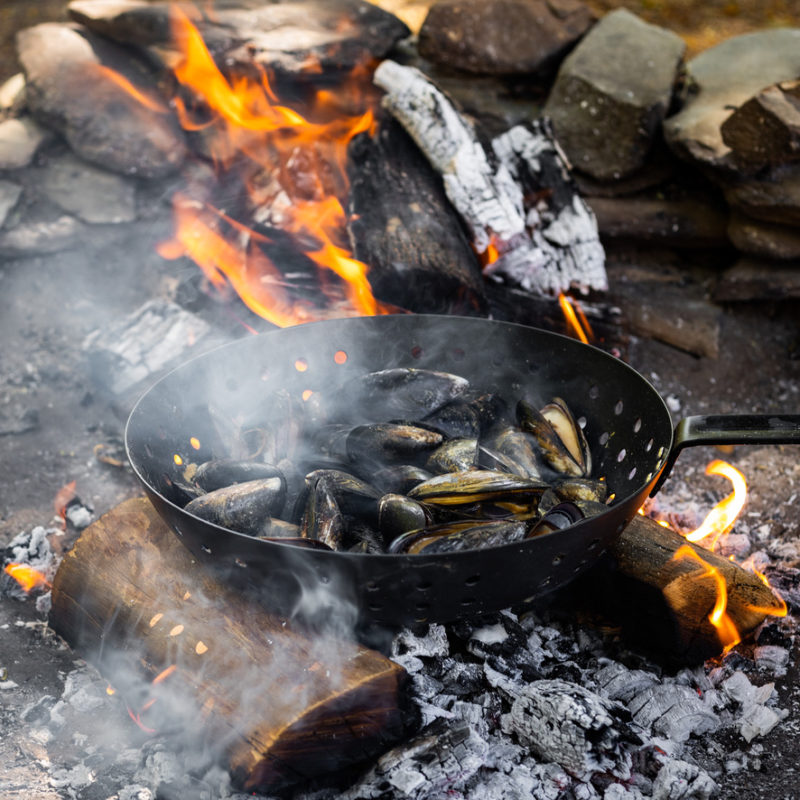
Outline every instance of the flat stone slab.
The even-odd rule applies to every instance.
[[[800,226],[800,163],[795,162],[759,172],[755,175],[742,177],[738,176],[729,180],[722,180],[721,183],[727,203],[750,217],[764,221],[788,225]]]
[[[579,0],[439,0],[432,5],[419,33],[419,54],[434,63],[477,74],[494,75],[528,74],[553,67],[569,48],[591,27],[596,18],[591,9]]]
[[[150,2],[143,0],[74,0],[68,8],[71,17],[94,31],[121,42],[146,48],[151,56],[168,61],[167,53],[176,51],[171,34],[170,9],[176,5],[183,10],[197,28],[218,64],[234,70],[256,75],[261,68],[275,72],[292,74],[336,70],[349,70],[386,55],[394,43],[410,34],[408,27],[393,15],[363,0],[241,0],[216,4],[212,10],[205,4]]]
[[[723,273],[713,292],[713,297],[716,302],[757,301],[780,301],[800,298],[800,262],[785,263],[744,257]]]
[[[157,99],[159,95],[150,72],[126,50],[73,24],[46,23],[21,31],[17,36],[18,55],[27,80],[26,91],[28,108],[37,119],[63,134],[74,151],[84,159],[116,172],[148,178],[161,177],[175,170],[183,161],[186,151],[184,137],[172,113],[164,104],[157,110],[136,100],[110,76],[108,70],[118,73],[143,93]]]
[[[773,84],[800,78],[800,28],[785,28],[756,32],[735,37],[705,51],[689,61],[686,66],[689,89],[681,111],[664,121],[664,134],[668,143],[678,155],[705,166],[731,169],[730,148],[723,142],[721,127],[734,111],[763,89]]]
[[[794,226],[783,225],[752,219],[738,212],[734,211],[730,216],[728,227],[728,237],[738,251],[748,255],[784,261],[789,260],[800,260],[800,231]]]
[[[14,258],[53,253],[72,248],[80,242],[81,234],[85,233],[86,228],[80,221],[69,215],[62,215],[54,219],[27,221],[9,230],[0,231],[0,257]]]
[[[22,168],[29,165],[39,147],[51,134],[29,117],[7,119],[0,123],[0,169],[8,170]]]
[[[22,192],[22,188],[16,184],[10,181],[0,179],[0,228],[2,228],[8,216],[18,202]]]
[[[544,108],[544,114],[551,118],[556,137],[575,168],[600,180],[618,179],[634,172],[643,165],[669,106],[685,47],[683,40],[668,30],[646,23],[625,9],[618,9],[602,18],[563,62]]]
[[[131,222],[136,219],[135,187],[129,180],[86,163],[69,153],[59,157],[51,159],[47,166],[38,171],[37,184],[42,194],[64,210],[89,223],[114,223]]]

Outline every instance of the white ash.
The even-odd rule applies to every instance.
[[[40,572],[47,580],[51,581],[60,562],[53,552],[48,537],[62,534],[58,529],[37,526],[29,531],[24,531],[17,535],[9,544],[5,551],[3,564],[13,563],[26,565]],[[27,596],[14,579],[4,575],[0,583],[0,589],[3,593],[22,598]]]

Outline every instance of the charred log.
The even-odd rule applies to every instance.
[[[201,745],[217,752],[239,785],[249,790],[270,790],[375,757],[403,736],[406,719],[400,708],[404,670],[381,655],[348,641],[308,636],[203,571],[144,498],[136,498],[118,506],[87,529],[62,563],[54,580],[50,625],[75,649],[86,656],[127,700],[144,687],[158,699],[151,713],[170,710],[171,726],[196,731]],[[137,664],[145,680],[130,678]],[[168,690],[167,697],[156,694],[162,684]]]
[[[355,257],[370,265],[369,279],[374,293],[379,300],[391,302],[418,313],[484,313],[483,283],[477,258],[462,229],[460,221],[447,200],[439,178],[434,174],[414,143],[397,122],[387,118],[374,139],[363,133],[352,142],[349,151],[348,174],[351,182],[349,231]]]

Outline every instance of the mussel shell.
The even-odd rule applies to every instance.
[[[389,493],[383,496],[378,503],[379,529],[384,542],[390,542],[403,533],[422,528],[430,523],[430,516],[425,507],[417,501],[403,495]]]
[[[512,472],[536,480],[542,480],[542,471],[540,467],[535,446],[531,436],[516,428],[509,426],[503,426],[495,431],[486,441],[488,453],[502,455],[502,463]]]
[[[528,538],[565,529],[585,518],[583,513],[575,503],[565,502],[556,505],[549,510],[530,530]]]
[[[284,504],[286,488],[284,478],[280,476],[237,484],[221,488],[198,497],[186,505],[184,510],[193,515],[231,530],[257,536],[265,518],[279,515]]]
[[[583,477],[586,473],[584,467],[575,460],[556,431],[547,419],[531,404],[524,400],[520,400],[517,405],[517,414],[518,422],[523,431],[532,434],[538,445],[543,458],[553,469],[562,474],[578,477]]]
[[[193,477],[193,482],[206,492],[211,492],[224,487],[252,481],[277,477],[284,477],[281,471],[277,466],[266,463],[251,461],[239,461],[225,458],[208,461],[198,466]]]
[[[300,526],[302,537],[321,541],[333,550],[339,550],[343,548],[345,533],[345,522],[344,517],[332,493],[324,480],[316,480],[308,493],[304,512]]]
[[[482,501],[501,502],[505,500],[514,501],[535,501],[548,487],[544,483],[508,473],[485,470],[474,470],[438,475],[408,491],[409,496],[422,502],[438,505],[460,505]]]
[[[583,431],[576,421],[571,411],[564,400],[560,397],[556,397],[540,410],[542,415],[551,425],[569,452],[571,456],[581,469],[584,475],[589,475],[592,469],[591,454]]]
[[[424,424],[450,438],[477,438],[481,431],[481,423],[478,410],[472,404],[461,401],[454,401],[444,406],[433,413],[426,416],[423,420]]]
[[[433,477],[432,473],[418,466],[406,464],[389,465],[374,474],[374,483],[385,493],[405,494],[415,486]]]
[[[565,501],[587,501],[603,503],[607,496],[607,482],[588,478],[576,478],[563,479],[554,483],[553,488],[559,498]]]
[[[349,382],[347,386],[347,412],[361,419],[388,420],[393,418],[420,419],[434,412],[464,393],[469,387],[468,379],[449,373],[413,368],[399,367],[367,374]]]
[[[268,517],[263,521],[256,538],[270,540],[279,539],[284,540],[301,538],[301,531],[299,526],[276,517]]]
[[[381,496],[381,492],[377,489],[359,478],[345,471],[330,469],[320,469],[313,471],[306,476],[306,483],[311,487],[317,487],[321,485],[332,495],[341,511],[346,514],[365,519],[369,525],[377,525],[377,503]]]
[[[354,427],[348,436],[346,444],[349,460],[354,463],[365,462],[372,464],[412,463],[416,460],[424,458],[444,441],[441,434],[421,427],[398,423],[375,423]]]
[[[482,549],[520,541],[526,537],[529,527],[527,523],[515,521],[476,521],[472,520],[438,525],[404,534],[393,541],[390,549],[391,553],[426,554],[445,553],[471,549]]]
[[[428,458],[424,467],[431,472],[436,474],[451,473],[475,468],[478,457],[478,438],[461,438],[447,441],[435,449]]]

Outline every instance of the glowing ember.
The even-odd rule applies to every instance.
[[[708,618],[712,625],[716,628],[720,641],[726,652],[741,641],[741,637],[735,625],[727,613],[727,587],[725,579],[716,568],[709,564],[689,545],[683,545],[674,553],[673,560],[678,560],[685,558],[694,560],[706,570],[696,576],[698,580],[712,578],[716,585],[716,600],[713,608]]]
[[[174,454],[173,459],[174,463],[179,466],[183,465],[183,460],[181,456],[178,454]]]
[[[153,679],[152,683],[156,685],[164,681],[177,670],[177,666],[173,664],[166,668]]]
[[[561,292],[558,298],[559,305],[566,320],[568,331],[572,331],[576,337],[582,342],[587,343],[594,338],[592,330],[585,315],[577,302]]]
[[[26,592],[30,592],[35,588],[42,586],[50,587],[51,585],[47,579],[42,573],[27,565],[15,563],[11,563],[4,566],[4,572],[13,578],[22,588]]]
[[[728,463],[718,460],[713,460],[706,468],[706,475],[721,475],[728,478],[733,485],[733,492],[716,505],[697,529],[685,535],[688,541],[698,542],[709,536],[713,536],[711,543],[707,546],[711,549],[720,536],[726,533],[730,530],[745,504],[747,497],[747,490],[746,481],[742,473]]]
[[[56,513],[61,519],[63,524],[66,525],[66,509],[69,504],[76,496],[76,481],[73,480],[59,489],[54,498],[53,502],[53,506]]]

